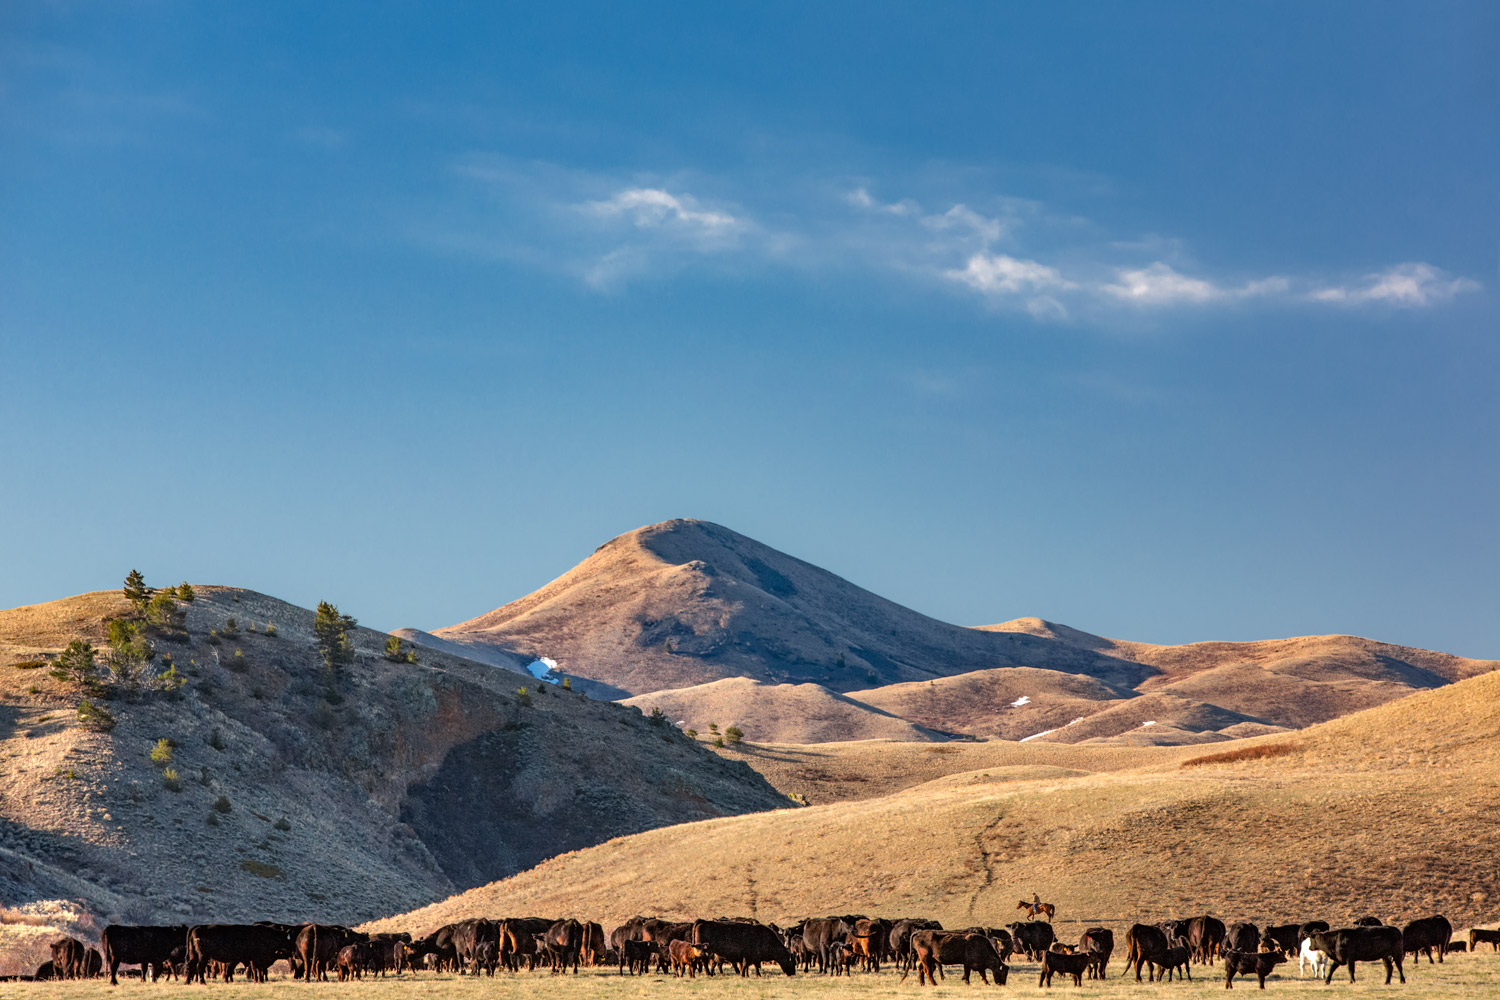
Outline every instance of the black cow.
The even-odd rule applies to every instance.
[[[619,949],[620,974],[624,974],[628,967],[631,975],[649,975],[652,962],[656,955],[656,950],[651,943],[640,940],[624,940]]]
[[[521,917],[501,921],[498,928],[501,962],[511,971],[518,971],[522,960],[526,961],[528,969],[534,969],[545,953],[540,947],[537,935],[545,935],[557,921],[553,918]]]
[[[1009,927],[1014,939],[1016,950],[1022,952],[1030,959],[1039,961],[1050,948],[1056,938],[1051,923],[1044,921],[1013,922]]]
[[[1287,956],[1295,955],[1300,951],[1301,941],[1305,935],[1301,932],[1304,925],[1298,924],[1268,926],[1262,931],[1260,946],[1263,950],[1275,950]]]
[[[258,925],[211,924],[192,927],[187,933],[186,964],[188,982],[206,982],[205,974],[210,963],[219,963],[225,968],[225,982],[231,982],[236,965],[245,964],[250,970],[251,977],[262,975],[278,960],[291,959],[296,951],[296,936],[286,927]]]
[[[550,959],[554,973],[566,973],[570,965],[576,975],[579,970],[584,940],[584,929],[582,924],[574,917],[554,922],[543,935],[540,942],[546,955]]]
[[[1078,951],[1090,957],[1088,972],[1089,978],[1103,980],[1106,976],[1106,969],[1114,947],[1113,933],[1110,929],[1101,927],[1091,927],[1086,930],[1080,939]]]
[[[1072,953],[1050,950],[1042,954],[1041,971],[1038,987],[1050,987],[1054,974],[1061,974],[1072,977],[1075,985],[1081,986],[1084,973],[1090,969],[1093,959],[1089,953]]]
[[[846,942],[852,937],[857,917],[832,917],[810,919],[804,922],[802,929],[804,948],[817,957],[820,971],[830,972],[829,961],[832,945],[837,942]]]
[[[369,943],[369,935],[340,925],[311,923],[303,925],[298,929],[295,939],[295,953],[304,966],[304,976],[307,981],[326,981],[328,969],[337,970],[338,955],[348,945]]]
[[[1384,926],[1382,920],[1377,917],[1368,915],[1357,918],[1353,921],[1353,926],[1361,927]]]
[[[1468,951],[1467,942],[1461,941],[1451,941],[1444,949],[1447,953],[1462,952]]]
[[[1240,922],[1229,926],[1223,945],[1224,950],[1233,950],[1243,952],[1258,952],[1261,937],[1259,929],[1254,923]]]
[[[1449,920],[1441,915],[1434,915],[1409,922],[1402,930],[1404,952],[1418,954],[1424,951],[1429,959],[1429,963],[1433,965],[1433,951],[1437,953],[1436,961],[1440,964],[1443,960],[1443,954],[1452,936],[1452,926]]]
[[[1402,966],[1404,956],[1402,932],[1397,928],[1382,926],[1363,926],[1314,933],[1310,939],[1313,947],[1329,956],[1330,962],[1325,982],[1329,984],[1334,973],[1340,965],[1348,965],[1351,983],[1355,981],[1355,962],[1383,960],[1387,974],[1386,984],[1390,983],[1393,970],[1400,975],[1400,982],[1405,982]]]
[[[795,961],[779,935],[771,927],[757,922],[696,920],[691,924],[689,940],[694,944],[703,946],[717,959],[731,962],[742,976],[748,976],[750,967],[754,966],[759,975],[761,963],[772,962],[778,965],[786,976],[793,976],[796,972]]]
[[[912,965],[912,954],[910,948],[910,937],[915,931],[928,929],[935,930],[943,930],[942,925],[937,921],[918,918],[904,918],[893,922],[889,936],[889,953],[893,955],[898,966],[908,972]]]
[[[1255,975],[1258,979],[1260,989],[1264,989],[1266,977],[1271,973],[1275,966],[1286,961],[1286,957],[1278,952],[1240,951],[1232,949],[1226,949],[1223,956],[1226,975],[1226,989],[1232,989],[1232,982],[1235,974]]]
[[[38,967],[35,972],[32,978],[36,981],[49,981],[63,978],[54,963],[49,960]]]
[[[105,928],[100,937],[103,965],[108,967],[111,985],[118,985],[118,969],[121,964],[140,965],[142,979],[154,981],[163,969],[181,963],[184,957],[188,927],[184,925],[154,926],[136,926],[112,924]]]
[[[1189,967],[1191,958],[1191,950],[1184,942],[1170,946],[1163,952],[1157,964],[1165,973],[1167,981],[1171,981],[1174,971],[1179,980],[1184,976],[1191,982],[1191,976]],[[1179,943],[1184,939],[1178,938]]]
[[[1188,925],[1188,944],[1196,961],[1212,965],[1216,956],[1221,952],[1226,933],[1226,926],[1222,921],[1210,915],[1204,915],[1189,919]]]
[[[451,938],[455,961],[459,972],[472,971],[477,972],[481,963],[480,952],[487,943],[495,943],[498,958],[499,929],[495,923],[483,917],[465,919],[452,925]]]
[[[1148,981],[1155,981],[1157,969],[1169,945],[1164,932],[1158,927],[1142,924],[1135,924],[1127,931],[1126,940],[1127,948],[1126,969],[1127,973],[1134,964],[1137,982],[1141,980],[1142,966],[1148,966]]]

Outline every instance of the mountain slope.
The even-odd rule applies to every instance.
[[[312,613],[251,591],[203,586],[188,609],[185,638],[156,638],[157,652],[171,654],[188,681],[179,698],[118,696],[105,703],[119,722],[110,733],[88,732],[76,723],[77,691],[29,664],[54,654],[73,637],[104,644],[104,618],[130,611],[118,593],[95,593],[0,614],[0,906],[53,898],[79,899],[100,916],[127,920],[351,918],[413,906],[533,865],[547,856],[657,825],[787,805],[787,800],[744,764],[724,760],[629,708],[553,688],[520,699],[516,674],[427,649],[418,664],[393,663],[380,655],[386,636],[363,628],[353,632],[358,661],[337,681],[324,670],[312,640]],[[171,740],[181,791],[170,790],[147,754],[163,738]],[[224,629],[236,617],[239,633],[212,645],[207,632]]]
[[[765,685],[747,678],[730,678],[688,688],[657,691],[622,701],[647,713],[658,707],[683,729],[693,728],[706,738],[710,722],[722,727],[739,726],[746,739],[757,742],[829,742],[875,739],[902,741],[929,741],[942,735],[814,684]]]
[[[1323,917],[1335,922],[1372,912],[1393,923],[1440,911],[1459,925],[1494,918],[1493,817],[1500,812],[1500,674],[1491,673],[1299,732],[1200,748],[1017,747],[1010,767],[948,775],[885,797],[703,822],[621,838],[377,925],[418,931],[463,916],[571,912],[609,923],[638,912],[683,915],[750,912],[774,921],[830,912],[920,914],[956,924],[1003,922],[1018,899],[1035,891],[1058,906],[1057,922],[1073,935],[1079,920],[1113,925],[1203,911],[1264,923]],[[1090,753],[1143,762],[1130,770],[1088,771]]]
[[[398,634],[506,666],[546,656],[595,696],[625,697],[670,691],[680,718],[699,719],[684,699],[709,697],[711,683],[745,677],[761,685],[744,693],[769,703],[740,711],[780,742],[819,742],[829,737],[820,715],[799,728],[799,713],[786,705],[787,685],[816,684],[933,732],[1063,741],[1198,742],[1308,725],[1488,671],[1500,664],[1343,636],[1315,636],[1255,642],[1207,642],[1172,647],[1113,640],[1030,617],[976,629],[950,625],[895,604],[818,568],[713,523],[678,519],[641,528],[611,540],[565,575],[523,598],[469,621],[425,634],[409,630]],[[1112,706],[1142,694],[1157,697],[1135,709]],[[845,737],[871,736],[846,715]],[[1067,723],[1097,714],[1102,715],[1082,730]]]
[[[1153,672],[1149,668],[1035,635],[984,632],[940,622],[873,594],[823,570],[718,525],[700,521],[676,520],[641,528],[611,540],[568,573],[530,595],[465,623],[433,630],[433,634],[466,647],[492,647],[527,658],[550,657],[565,671],[636,695],[743,675],[766,684],[816,683],[837,692],[1002,666],[1030,665],[1089,675],[1131,687]]]

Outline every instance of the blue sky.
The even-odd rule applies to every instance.
[[[135,565],[153,581],[234,582],[308,605],[326,597],[373,626],[440,627],[536,589],[618,532],[679,515],[721,522],[933,616],[972,625],[1032,614],[1114,636],[1160,642],[1346,632],[1477,656],[1500,656],[1500,311],[1497,307],[1500,9],[1491,4],[997,4],[363,5],[21,2],[0,9],[0,607],[115,585]]]

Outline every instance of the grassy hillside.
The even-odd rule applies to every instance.
[[[126,920],[359,918],[408,908],[531,866],[548,856],[649,827],[790,804],[746,765],[718,757],[671,728],[653,724],[632,709],[549,687],[519,697],[516,673],[427,650],[416,665],[384,658],[384,634],[357,628],[352,635],[357,661],[337,680],[323,666],[312,639],[312,613],[250,591],[200,586],[183,635],[154,638],[158,656],[170,653],[187,682],[177,697],[116,692],[104,704],[118,722],[110,733],[80,728],[75,686],[51,678],[45,662],[74,637],[105,643],[104,620],[131,611],[118,593],[95,593],[0,613],[0,906],[50,899],[80,900],[97,915]],[[171,765],[153,763],[149,753],[162,738],[173,743]],[[210,643],[210,628],[223,634],[232,616],[238,633]],[[176,791],[163,778],[166,765],[178,772]]]
[[[644,713],[659,708],[684,728],[707,734],[710,722],[722,728],[733,725],[742,729],[747,739],[759,742],[830,742],[871,739],[926,742],[942,735],[872,706],[814,684],[765,685],[748,678],[729,678],[692,687],[658,691],[624,700],[623,704],[640,708]]]
[[[476,914],[577,912],[612,921],[641,911],[682,915],[749,911],[769,920],[834,911],[922,914],[957,924],[1008,918],[1017,899],[1035,892],[1059,905],[1058,923],[1099,920],[1117,925],[1139,918],[1208,911],[1261,923],[1318,917],[1340,921],[1368,911],[1394,922],[1441,910],[1460,925],[1494,919],[1498,911],[1493,819],[1500,811],[1500,674],[1488,674],[1304,731],[1196,748],[1097,748],[1140,757],[1125,770],[1088,769],[1081,746],[1071,768],[1058,768],[1055,748],[1024,745],[1014,767],[954,773],[880,798],[708,821],[626,837],[544,863],[529,871],[380,924],[421,928]]]

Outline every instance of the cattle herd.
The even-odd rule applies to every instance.
[[[96,950],[69,936],[52,944],[52,959],[36,971],[35,980],[107,977],[117,985],[121,966],[137,966],[142,979],[181,978],[187,982],[266,980],[273,964],[285,960],[293,978],[308,981],[438,972],[483,975],[544,969],[556,974],[577,973],[581,966],[608,966],[623,976],[656,973],[686,976],[723,974],[726,966],[742,977],[770,965],[788,976],[816,971],[835,976],[895,969],[904,983],[914,969],[920,985],[937,982],[945,966],[961,966],[965,984],[976,970],[982,981],[1005,985],[1013,955],[1039,966],[1039,986],[1050,986],[1057,975],[1080,986],[1085,978],[1104,979],[1117,945],[1112,929],[1089,926],[1074,945],[1059,940],[1050,921],[1032,919],[1004,926],[945,929],[935,920],[846,915],[807,919],[786,928],[738,917],[681,921],[639,916],[606,933],[600,923],[548,918],[471,919],[447,925],[421,938],[404,933],[369,934],[338,925],[273,923],[158,926],[109,925]],[[1488,945],[1500,951],[1500,930],[1472,929],[1468,942],[1453,942],[1451,922],[1439,914],[1396,927],[1366,916],[1338,929],[1321,920],[1262,927],[1204,916],[1131,926],[1123,933],[1124,975],[1158,981],[1192,977],[1191,966],[1222,967],[1227,989],[1237,976],[1257,978],[1260,987],[1277,966],[1295,959],[1303,975],[1309,968],[1327,984],[1342,966],[1354,983],[1356,962],[1382,962],[1388,984],[1396,974],[1404,984],[1403,958],[1410,953],[1441,963],[1445,953]]]

